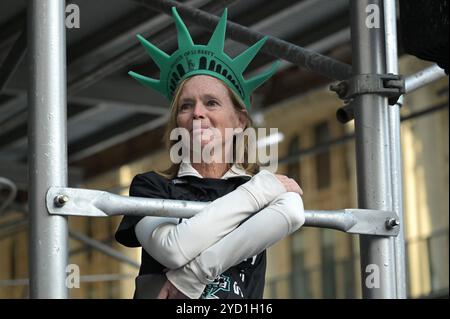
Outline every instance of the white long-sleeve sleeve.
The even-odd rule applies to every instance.
[[[191,218],[183,220],[181,224],[175,224],[174,220],[151,217],[144,217],[135,227],[136,237],[147,253],[169,269],[176,269],[188,263],[203,251],[217,242],[236,228],[246,218],[262,209],[278,196],[287,191],[273,174],[267,171],[261,171],[244,184],[228,194],[210,203],[200,212]]]
[[[297,193],[289,192],[279,196],[267,207],[250,218],[237,228],[222,239],[201,253],[193,260],[179,269],[167,271],[166,275],[169,281],[173,284],[183,293],[191,299],[198,299],[201,295],[207,284],[213,282],[216,277],[231,267],[252,256],[256,255],[294,231],[301,227],[305,222],[303,202],[300,196]]]

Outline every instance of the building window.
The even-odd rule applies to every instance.
[[[306,245],[305,240],[304,233],[298,232],[292,236],[291,247],[292,255],[292,269],[291,294],[292,298],[312,298],[310,287],[309,276],[308,270],[306,268]]]
[[[17,254],[17,249],[18,245],[17,244],[17,240],[15,236],[14,236],[11,241],[10,252],[10,263],[11,261],[10,268],[11,268],[10,273],[11,273],[10,278],[15,279],[16,279],[17,275],[16,270],[16,261],[18,257]]]
[[[320,153],[316,156],[315,165],[316,163],[316,173],[317,185],[318,189],[322,189],[326,188],[330,186],[330,152],[328,148],[327,150]],[[330,134],[328,124],[327,122],[322,122],[314,127],[315,140],[315,144],[319,145],[326,142],[330,140]]]
[[[107,295],[108,299],[113,299],[117,298],[118,294],[117,293],[118,286],[120,283],[120,281],[108,281],[106,287],[107,285]],[[113,218],[108,218],[107,221],[108,234],[107,243],[111,245],[114,249],[114,244],[115,224]],[[117,271],[118,267],[117,268],[117,263],[113,262],[110,262],[108,271],[111,273],[115,273]]]
[[[355,258],[353,254],[354,250],[353,237],[348,235],[348,240],[349,246],[348,244],[350,254],[349,257],[343,260],[342,263],[344,278],[344,295],[346,299],[355,298]]]
[[[428,256],[431,285],[431,289],[430,296],[437,296],[446,291],[448,297],[449,283],[449,271],[448,262],[449,258],[448,249],[448,228],[440,231],[433,233],[428,237],[421,240],[426,242],[425,246]]]
[[[323,229],[321,232],[322,241],[321,250],[321,255],[322,289],[322,298],[336,298],[336,279],[335,264],[334,251],[335,233],[333,230]]]
[[[92,218],[86,218],[86,236],[90,237],[88,238],[93,238],[94,233],[93,230],[93,222]],[[93,254],[93,248],[89,245],[85,244],[85,246],[87,257],[88,263],[90,263],[92,262]]]
[[[85,287],[86,294],[86,298],[91,299],[95,298],[95,283],[91,282],[87,282],[85,283],[81,283],[81,285]],[[84,246],[86,253],[86,259],[90,270],[88,271],[91,271],[90,267],[91,268],[93,260],[93,249],[90,245],[84,244]],[[94,233],[93,230],[93,219],[91,218],[87,218],[85,219],[86,225],[86,234],[89,238],[93,238]]]
[[[300,183],[300,161],[296,161],[287,165],[287,175],[298,183]],[[292,155],[297,154],[300,149],[300,140],[298,135],[295,135],[291,140],[288,147],[288,155]]]

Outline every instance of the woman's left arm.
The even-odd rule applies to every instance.
[[[184,266],[175,270],[171,270],[166,273],[168,280],[182,293],[190,298],[195,299],[199,298],[207,284],[213,282],[215,278],[226,270],[242,261],[259,253],[301,227],[305,223],[303,202],[299,194],[292,192],[288,192],[279,196],[265,208],[258,213],[254,215],[233,231],[216,243],[201,253],[194,259]]]
[[[203,251],[217,242],[241,224],[245,219],[261,210],[271,202],[279,195],[286,192],[285,184],[275,175],[267,171],[261,171],[250,180],[233,191],[215,200],[207,205],[196,215],[177,224],[171,223],[165,223],[162,219],[146,216],[135,227],[136,237],[146,252],[163,265],[171,269],[177,269],[190,262]]]

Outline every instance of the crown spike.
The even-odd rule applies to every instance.
[[[194,46],[194,44],[190,34],[187,28],[177,12],[176,7],[172,7],[172,13],[175,21],[177,32],[178,44],[178,48],[181,49],[186,49],[186,48]]]
[[[226,7],[207,45],[208,47],[212,47],[223,52],[224,48],[225,37],[227,21],[227,9]]]
[[[137,37],[141,44],[143,45],[147,52],[151,57],[160,69],[166,68],[165,67],[167,63],[167,62],[170,58],[170,56],[163,51],[158,48],[148,41],[143,37],[141,35],[137,35]]]
[[[233,63],[235,63],[236,67],[236,69],[241,71],[242,74],[259,51],[266,41],[268,37],[266,36],[247,49],[238,56],[237,56],[233,59]]]
[[[245,87],[247,88],[248,92],[252,92],[261,85],[276,72],[279,67],[280,63],[280,61],[275,61],[277,62],[273,63],[271,67],[267,70],[246,81],[245,82]]]
[[[162,87],[161,86],[161,82],[158,80],[152,78],[146,77],[132,71],[129,71],[128,74],[139,82],[143,85],[151,88],[163,94],[164,95],[166,95],[166,93]]]
[[[186,26],[180,17],[176,8],[172,6],[172,14],[176,26],[178,41],[178,48],[171,56],[153,45],[142,36],[138,35],[139,40],[160,70],[160,79],[155,79],[129,71],[129,75],[146,87],[150,88],[164,95],[167,99],[172,100],[177,87],[182,80],[192,76],[204,74],[215,77],[222,81],[232,89],[241,97],[247,109],[251,108],[250,97],[252,92],[270,78],[276,71],[279,64],[275,63],[268,69],[248,80],[243,77],[243,73],[260,50],[266,41],[268,37],[263,38],[237,56],[232,58],[224,52],[224,46],[227,23],[227,9],[224,10],[207,45],[195,45]]]

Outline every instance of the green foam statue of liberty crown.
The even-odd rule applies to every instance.
[[[172,11],[176,26],[178,39],[178,49],[170,56],[149,42],[141,36],[137,35],[139,40],[160,70],[160,80],[154,79],[130,71],[128,74],[143,84],[159,92],[171,101],[179,83],[189,77],[196,75],[209,75],[221,80],[241,98],[248,111],[250,107],[250,96],[253,91],[273,75],[278,67],[278,60],[269,69],[247,80],[243,78],[243,73],[268,38],[265,37],[233,59],[223,52],[224,46],[227,16],[226,8],[216,28],[207,45],[198,45],[194,44],[188,30],[178,14],[177,10],[173,6]]]

